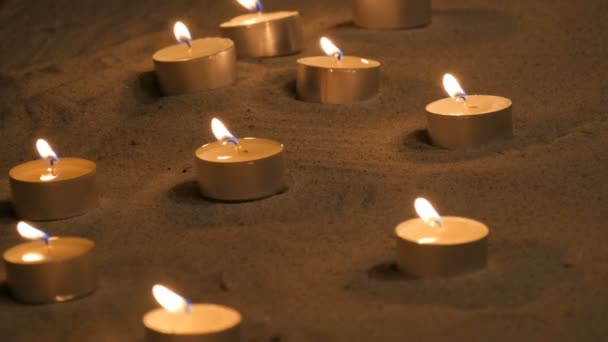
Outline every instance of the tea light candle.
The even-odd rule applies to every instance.
[[[239,3],[249,10],[255,12],[245,15],[238,16],[220,25],[222,35],[231,39],[236,43],[238,58],[246,58],[269,57],[293,54],[301,50],[302,32],[300,16],[299,12],[293,11],[285,11],[264,13],[261,1],[257,0],[238,0]]]
[[[19,218],[30,220],[53,220],[67,218],[83,214],[88,211],[95,208],[97,204],[96,164],[88,160],[75,158],[58,158],[56,154],[45,140],[39,139],[36,144],[39,153],[43,160],[30,161],[16,166],[9,171],[10,182],[14,211]]]
[[[225,201],[243,201],[263,198],[271,196],[283,191],[286,187],[284,180],[284,146],[280,143],[269,139],[249,138],[237,139],[233,134],[229,132],[220,120],[213,118],[212,123],[212,130],[218,142],[206,144],[195,151],[198,183],[202,195],[208,198]]]
[[[233,308],[212,304],[193,304],[188,300],[161,285],[154,285],[153,294],[155,298],[162,307],[148,312],[143,316],[143,322],[145,329],[147,342],[179,342],[194,341],[233,342],[240,341],[240,326],[242,319],[241,314]]]
[[[458,82],[452,75],[446,74],[443,80],[444,86],[450,97],[433,102],[426,107],[428,125],[427,127],[430,140],[433,145],[449,149],[459,149],[475,147],[494,141],[512,137],[512,100],[503,97],[486,95],[468,95],[463,91]]]
[[[93,292],[97,286],[97,279],[94,255],[95,243],[86,239],[75,237],[51,237],[46,233],[24,222],[19,222],[17,228],[20,234],[24,237],[35,241],[20,244],[5,251],[3,255],[6,271],[7,283],[10,293],[18,300],[25,303],[40,304],[66,301],[87,295]]]
[[[431,21],[431,0],[353,0],[353,18],[355,25],[365,28],[374,29],[401,29],[417,27],[428,25]]]
[[[308,57],[298,59],[297,82],[297,93],[300,100],[311,102],[317,102],[331,104],[346,104],[370,99],[378,93],[380,85],[380,63],[376,61],[352,56],[344,56],[343,52],[324,36],[321,40],[321,46],[327,56]]]
[[[180,44],[173,45],[154,52],[153,58],[156,74],[160,88],[165,95],[172,95],[219,88],[233,84],[236,79],[236,56],[234,44],[230,39],[220,38],[206,38],[192,40],[190,33],[183,23],[177,22],[174,27],[174,33],[177,40]]]
[[[485,224],[468,218],[447,216],[442,218],[427,200],[420,198],[415,201],[415,206],[420,218],[410,220],[403,222],[396,227],[397,243],[397,262],[400,269],[409,274],[419,277],[442,276],[449,276],[484,268],[487,261],[487,242],[489,231]]]

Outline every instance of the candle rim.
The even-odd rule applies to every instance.
[[[456,111],[448,113],[449,112],[440,112],[434,108],[443,105],[446,103],[451,103],[452,102],[456,103],[454,99],[450,97],[444,98],[434,101],[430,103],[425,107],[426,111],[435,115],[452,116],[459,116],[464,117],[490,114],[494,113],[499,112],[508,108],[512,107],[513,103],[511,99],[505,97],[494,95],[477,94],[475,95],[467,95],[467,101],[474,101],[478,98],[486,98],[490,99],[492,98],[498,100],[502,102],[499,106],[493,107],[490,106],[483,110],[477,112],[473,112],[465,113],[464,110],[460,112]],[[461,104],[463,109],[465,106],[464,102],[457,102],[459,107]]]
[[[96,164],[92,161],[86,159],[78,158],[62,157],[60,162],[55,165],[60,170],[63,166],[60,165],[69,165],[70,167],[77,166],[83,171],[82,174],[70,175],[61,177],[61,173],[57,178],[48,181],[32,180],[21,177],[21,174],[27,170],[23,169],[29,169],[33,167],[40,167],[43,169],[50,167],[49,161],[40,159],[25,162],[15,166],[9,170],[9,176],[11,180],[25,183],[44,184],[58,183],[82,177],[87,175],[96,173]]]
[[[444,223],[442,227],[440,228],[431,227],[420,218],[414,218],[401,222],[395,229],[395,233],[399,239],[420,245],[419,239],[412,239],[407,236],[404,236],[404,231],[413,227],[428,227],[429,230],[450,229],[450,222],[459,221],[464,221],[475,224],[477,234],[474,234],[472,238],[450,241],[439,241],[428,243],[420,244],[426,246],[454,246],[470,244],[484,239],[488,237],[490,233],[489,227],[484,223],[475,219],[457,216],[442,216]]]
[[[20,253],[21,250],[26,250],[35,247],[45,248],[46,246],[45,242],[39,240],[25,241],[11,247],[3,253],[3,260],[8,263],[20,265],[37,265],[58,262],[65,262],[79,258],[94,250],[96,246],[95,242],[89,239],[75,236],[53,236],[51,242],[51,248],[62,248],[66,242],[75,243],[79,243],[82,248],[78,254],[71,255],[67,257],[59,257],[55,256],[51,259],[47,259],[31,262],[25,262],[20,258],[26,253]]]
[[[220,28],[230,28],[247,27],[251,26],[267,24],[271,22],[289,19],[293,17],[300,17],[300,11],[288,11],[279,11],[255,13],[250,13],[239,15],[230,19],[227,21],[220,24]],[[240,23],[234,23],[237,21],[244,20],[244,18],[254,18],[260,16],[260,15],[265,17],[264,20],[253,23],[248,24]],[[277,18],[272,18],[272,16],[277,16]]]
[[[320,56],[314,56],[304,57],[297,59],[297,63],[309,67],[323,69],[351,70],[366,69],[373,69],[381,67],[382,63],[376,60],[350,55],[345,55],[340,62],[338,61],[335,56],[318,55]],[[330,67],[320,66],[313,62],[318,60],[327,61],[334,61],[336,64]],[[346,64],[351,61],[361,61],[361,66],[347,66]],[[363,63],[362,60],[366,60],[370,63],[368,64]]]
[[[188,54],[189,47],[181,43],[178,43],[167,46],[160,49],[155,52],[152,57],[154,61],[162,63],[180,63],[213,57],[226,52],[234,48],[234,43],[231,39],[222,37],[204,37],[191,40],[192,51],[195,51],[195,54]],[[202,54],[200,49],[196,48],[197,45],[204,44],[200,41],[211,41],[211,40],[219,42],[225,45],[220,48],[212,50],[206,50]],[[183,53],[183,56],[179,58],[169,58],[165,55],[172,54],[174,49],[176,53]]]
[[[255,161],[256,162],[264,161],[264,160],[272,158],[284,152],[285,148],[284,144],[275,140],[265,138],[246,137],[242,138],[239,138],[239,143],[245,148],[247,144],[253,140],[260,142],[270,143],[277,147],[277,149],[274,153],[269,153],[257,159],[251,160],[237,160],[237,161],[229,159],[223,160],[211,160],[207,158],[202,158],[199,154],[203,153],[203,152],[212,148],[224,147],[223,143],[218,141],[208,143],[201,146],[195,150],[195,157],[203,161],[212,163],[223,164],[248,164]]]
[[[158,319],[157,316],[164,317],[173,317],[181,314],[169,312],[163,308],[156,308],[145,313],[142,318],[142,322],[146,328],[163,334],[194,335],[201,335],[218,333],[230,329],[232,329],[240,325],[243,319],[242,314],[237,310],[235,308],[219,304],[207,303],[193,303],[191,307],[191,311],[188,315],[196,317],[199,311],[208,310],[212,310],[219,311],[230,316],[232,321],[231,324],[225,324],[222,326],[216,327],[213,329],[201,329],[203,324],[198,325],[199,330],[187,332],[174,331],[176,330],[169,328],[163,329],[158,329],[158,327],[153,320]],[[207,315],[203,315],[203,317],[207,317]]]

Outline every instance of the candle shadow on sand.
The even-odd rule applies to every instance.
[[[14,214],[10,200],[0,200],[0,224],[7,224],[14,223],[15,219],[15,214]]]
[[[494,156],[497,154],[504,154],[510,151],[520,150],[528,145],[525,141],[518,140],[516,136],[510,139],[505,139],[492,142],[482,146],[472,148],[455,150],[450,150],[434,146],[431,143],[426,129],[417,129],[413,131],[405,132],[402,136],[398,137],[397,145],[397,149],[402,155],[408,159],[412,159],[418,162],[427,163],[447,163],[475,159],[480,159],[485,157]]]
[[[556,244],[532,241],[522,242],[503,242],[491,243],[488,264],[485,269],[453,277],[441,278],[416,278],[400,272],[396,264],[392,259],[373,265],[363,272],[355,274],[345,287],[347,291],[359,296],[370,297],[392,303],[399,303],[411,305],[436,304],[452,307],[473,309],[475,308],[520,306],[539,299],[547,288],[558,288],[560,284],[576,278],[576,270],[560,261],[560,256],[565,254],[565,250]]]
[[[155,102],[163,96],[159,87],[154,71],[149,71],[142,73],[138,74],[136,80],[134,80],[134,86],[132,86],[134,98],[141,104],[150,104]]]

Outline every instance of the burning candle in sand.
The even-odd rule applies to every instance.
[[[284,145],[274,140],[255,138],[238,138],[231,133],[220,120],[214,118],[211,123],[213,133],[218,141],[206,144],[195,151],[198,183],[202,195],[212,199],[227,201],[241,201],[257,199],[271,196],[281,192],[286,188],[284,180]]]
[[[333,104],[347,104],[370,99],[378,93],[380,85],[380,63],[374,60],[351,56],[347,56],[331,41],[324,36],[320,41],[321,47],[327,56],[321,56],[301,58],[297,60],[298,67],[297,74],[297,90],[298,98],[303,101]]]
[[[433,145],[449,149],[458,149],[475,147],[495,141],[512,137],[512,100],[503,97],[486,95],[467,95],[458,82],[451,74],[445,74],[443,80],[444,88],[450,97],[433,102],[426,107],[428,125],[427,129],[430,140]]]
[[[32,241],[15,246],[4,252],[3,257],[6,269],[8,287],[11,294],[19,301],[36,304],[61,302],[84,296],[93,292],[97,285],[97,279],[94,256],[95,243],[86,239],[75,237],[52,237],[47,233],[24,222],[19,222],[17,226],[18,231],[21,236]]]
[[[163,307],[147,312],[142,319],[146,333],[146,341],[199,341],[234,342],[240,340],[240,326],[242,319],[241,314],[233,308],[212,304],[193,304],[185,298],[162,285],[153,285],[152,293],[155,299]]]
[[[412,275],[420,277],[433,276],[446,276],[455,275],[485,267],[487,260],[487,240],[489,232],[488,227],[482,223],[465,217],[440,216],[430,203],[426,199],[418,198],[415,202],[415,208],[420,218],[411,219],[401,223],[396,227],[397,243],[397,262],[401,270]]]
[[[431,21],[431,0],[353,0],[353,20],[356,25],[364,28],[375,29],[401,29],[417,27],[428,25]]]
[[[252,13],[235,17],[220,25],[222,35],[231,39],[235,42],[239,58],[271,57],[292,54],[301,50],[302,31],[299,12],[294,11],[265,12],[261,0],[237,0],[240,4]]]
[[[236,79],[236,55],[233,41],[225,38],[205,38],[192,40],[189,30],[181,21],[174,24],[174,34],[178,44],[161,49],[154,53],[153,57],[157,79],[163,93],[167,95],[174,95],[224,87],[234,83]]]
[[[45,140],[39,139],[35,144],[41,159],[24,163],[12,168],[9,172],[13,205],[17,216],[24,219],[33,220],[52,220],[66,218],[83,214],[97,205],[97,193],[95,181],[96,177],[96,164],[88,160],[76,158],[59,158],[57,154]]]

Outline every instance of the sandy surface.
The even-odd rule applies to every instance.
[[[604,340],[608,330],[608,255],[607,251],[608,139],[608,43],[608,4],[604,1],[435,0],[432,26],[424,29],[394,32],[359,30],[350,24],[349,1],[267,0],[266,9],[301,9],[307,46],[300,57],[318,54],[318,38],[326,33],[347,52],[383,62],[382,92],[376,99],[360,105],[330,106],[298,102],[294,97],[295,61],[299,56],[238,62],[239,79],[234,87],[194,95],[160,97],[153,83],[151,55],[156,50],[173,42],[169,28],[177,18],[188,23],[194,36],[217,35],[219,22],[243,12],[234,1],[90,1],[0,1],[0,134],[2,141],[0,172],[6,175],[12,166],[35,158],[34,139],[45,136],[63,156],[77,156],[97,161],[103,191],[100,208],[84,216],[41,225],[53,234],[85,236],[97,242],[101,286],[94,295],[75,302],[44,306],[24,306],[0,294],[0,341],[130,341],[143,339],[142,314],[156,306],[149,290],[155,282],[165,283],[198,302],[215,302],[237,307],[244,315],[243,335],[246,341],[475,341]],[[193,181],[193,151],[212,138],[208,123],[213,116],[223,118],[239,136],[269,137],[283,142],[288,150],[289,192],[265,200],[239,204],[214,203],[198,197]],[[481,272],[451,279],[415,280],[397,274],[393,266],[393,228],[401,221],[414,216],[412,202],[416,196],[426,196],[444,213],[484,220],[491,228],[489,267]],[[500,95],[514,99],[514,140],[464,152],[441,151],[424,143],[424,105],[444,96],[440,80],[444,72],[454,72],[469,92]],[[0,180],[0,251],[20,242],[9,207],[8,175]]]

